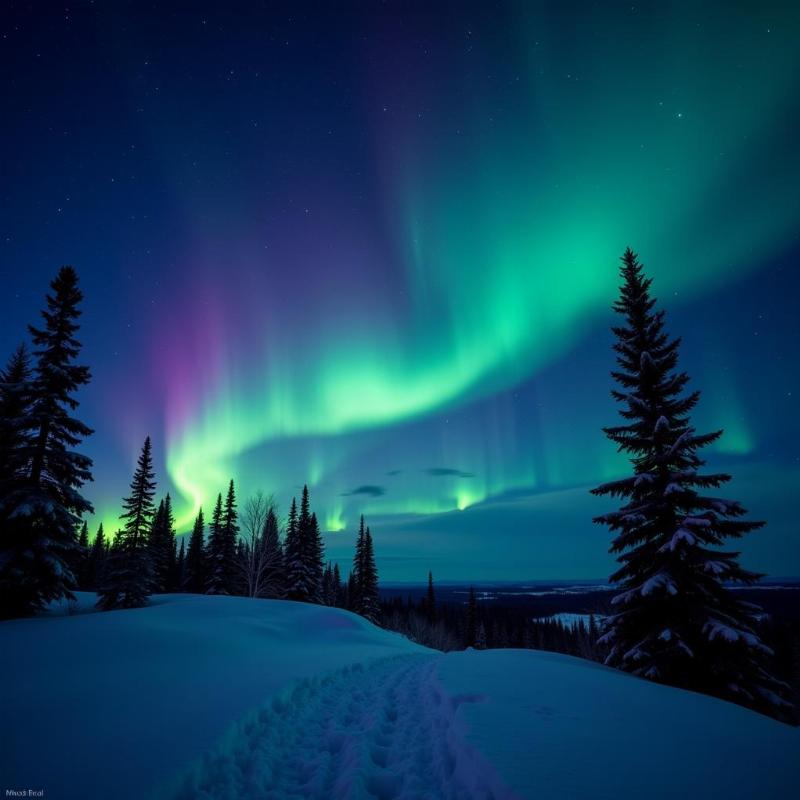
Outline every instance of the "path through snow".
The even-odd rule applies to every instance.
[[[505,798],[512,797],[486,760],[467,743],[458,711],[459,704],[481,700],[477,697],[448,695],[436,678],[437,655],[412,655],[380,659],[365,666],[358,664],[323,677],[305,680],[233,729],[219,748],[198,762],[175,789],[163,794],[176,800],[214,800],[245,797],[290,800],[297,798],[405,800],[420,798],[443,798],[447,800]]]

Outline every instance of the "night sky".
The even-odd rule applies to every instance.
[[[4,361],[39,312],[48,283],[62,263],[76,266],[85,295],[81,357],[94,371],[79,413],[97,432],[83,447],[96,463],[87,494],[111,533],[145,434],[153,438],[160,492],[172,492],[182,532],[233,476],[243,496],[259,488],[275,495],[283,512],[306,480],[332,556],[349,558],[359,512],[369,516],[383,579],[493,579],[598,577],[609,573],[608,532],[590,521],[610,503],[588,495],[590,486],[623,473],[627,466],[599,429],[616,421],[609,373],[618,259],[627,244],[641,254],[673,334],[683,336],[682,363],[704,394],[694,419],[699,429],[725,427],[726,435],[706,453],[711,466],[734,474],[728,493],[770,524],[742,544],[744,565],[780,576],[800,574],[796,502],[800,481],[798,267],[800,252],[800,3],[747,3],[318,3],[4,3],[0,16],[0,238],[2,273],[0,355]]]

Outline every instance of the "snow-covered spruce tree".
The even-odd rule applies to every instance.
[[[202,507],[198,512],[190,538],[186,556],[186,570],[184,590],[191,593],[201,593],[205,591],[205,563],[206,565],[204,538],[204,521]]]
[[[611,549],[621,566],[610,578],[622,590],[612,599],[614,609],[599,643],[610,648],[606,663],[653,680],[718,696],[770,713],[785,708],[782,685],[769,675],[764,665],[771,652],[758,635],[760,609],[741,600],[726,587],[726,583],[754,584],[761,576],[740,567],[737,553],[717,549],[727,540],[761,527],[764,523],[742,520],[746,510],[737,502],[703,494],[729,481],[730,475],[701,473],[704,462],[697,452],[718,439],[723,431],[697,435],[688,417],[700,397],[697,391],[687,393],[688,374],[677,371],[679,340],[670,338],[664,331],[664,312],[655,310],[656,301],[650,294],[651,279],[646,278],[636,256],[629,248],[621,259],[622,293],[613,308],[625,321],[615,328],[618,370],[611,373],[620,388],[611,393],[620,404],[624,424],[603,429],[607,436],[632,458],[633,476],[598,486],[592,493],[624,498],[623,507],[594,519],[616,533]]]
[[[220,492],[217,499],[209,529],[209,539],[206,551],[206,560],[205,569],[207,594],[226,594],[227,590],[225,578],[224,559],[224,536],[222,516],[222,497]]]
[[[86,521],[83,521],[78,538],[78,548],[75,555],[73,564],[71,566],[73,574],[76,580],[77,588],[85,591],[87,588],[89,565],[89,554],[88,525]]]
[[[147,605],[152,585],[152,575],[148,540],[152,527],[154,512],[153,500],[156,486],[153,469],[151,443],[149,435],[144,442],[130,486],[130,495],[123,500],[123,513],[120,517],[124,523],[122,530],[116,536],[99,592],[98,607],[104,610],[139,607]]]
[[[82,295],[75,270],[65,265],[51,283],[51,293],[47,294],[43,328],[29,327],[36,359],[27,418],[20,419],[13,425],[19,437],[10,466],[17,475],[0,497],[0,519],[3,528],[0,561],[0,615],[15,616],[33,612],[51,601],[63,598],[74,599],[75,580],[69,565],[78,546],[77,527],[83,515],[94,510],[79,491],[91,477],[92,459],[74,450],[93,430],[71,415],[79,404],[74,394],[91,379],[88,367],[76,364],[81,346],[76,337]]]
[[[0,501],[14,489],[25,476],[26,459],[29,454],[32,394],[30,359],[26,347],[21,344],[13,353],[6,367],[0,374]]]
[[[288,521],[285,554],[288,598],[305,602],[322,603],[322,583],[324,548],[316,516],[311,512],[308,487],[304,486],[298,513],[294,498]]]

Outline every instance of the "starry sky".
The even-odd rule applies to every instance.
[[[745,565],[777,576],[800,575],[800,552],[794,500],[800,481],[798,262],[800,254],[800,5],[792,2],[615,3],[486,2],[204,3],[4,3],[0,15],[0,246],[3,281],[0,351],[5,359],[37,316],[48,281],[63,262],[77,267],[85,294],[82,339],[94,380],[81,394],[81,416],[97,430],[84,448],[95,460],[95,480],[85,491],[112,532],[144,435],[152,435],[160,490],[172,492],[180,530],[235,477],[242,497],[261,488],[284,509],[306,481],[332,557],[348,559],[359,513],[369,516],[383,579],[492,580],[591,578],[609,574],[608,532],[590,522],[609,502],[588,495],[590,486],[622,474],[627,466],[599,429],[616,421],[609,373],[618,259],[627,244],[640,252],[674,333],[683,337],[682,362],[704,394],[694,419],[699,429],[724,427],[726,434],[707,454],[711,466],[736,476],[728,491],[770,524],[742,544]]]

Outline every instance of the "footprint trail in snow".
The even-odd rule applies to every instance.
[[[507,800],[511,796],[489,764],[466,742],[457,710],[460,703],[480,700],[473,697],[452,697],[441,687],[436,676],[436,656],[416,655],[383,659],[364,666],[360,663],[323,677],[305,680],[242,723],[226,739],[222,746],[203,758],[170,796],[176,800],[219,800],[223,798],[353,800],[408,800],[424,798]]]

